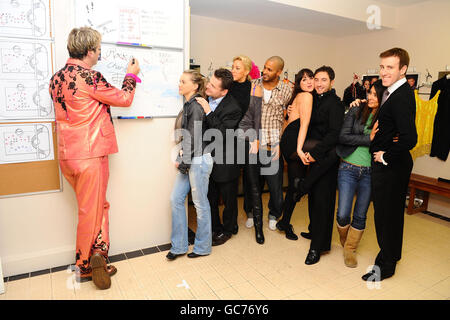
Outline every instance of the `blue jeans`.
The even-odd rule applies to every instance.
[[[337,215],[337,221],[340,226],[345,226],[350,224],[350,216],[355,193],[357,194],[353,215],[352,227],[359,230],[365,229],[367,211],[371,200],[371,167],[356,166],[346,162],[341,162],[338,173],[338,187],[339,193]]]
[[[179,172],[176,177],[175,184],[171,196],[172,218],[172,228],[171,243],[172,247],[170,251],[174,254],[182,254],[188,252],[188,231],[187,216],[185,202],[189,190],[191,190],[193,200],[197,215],[197,228],[193,252],[200,255],[207,255],[211,253],[212,242],[211,219],[211,210],[207,195],[209,179],[213,165],[213,159],[209,153],[202,156],[193,158],[188,174],[183,174]]]

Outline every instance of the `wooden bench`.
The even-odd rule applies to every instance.
[[[416,174],[411,174],[409,184],[410,192],[409,197],[409,201],[407,211],[408,214],[413,214],[418,212],[422,212],[427,210],[429,196],[429,192],[430,193],[438,194],[446,197],[450,197],[450,183],[438,181],[438,179]],[[420,190],[424,191],[424,197],[423,202],[418,208],[414,208],[414,201],[416,193],[416,190]]]

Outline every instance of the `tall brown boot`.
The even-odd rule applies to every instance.
[[[354,268],[357,266],[356,251],[357,248],[362,237],[364,230],[359,230],[352,227],[351,226],[348,232],[347,239],[344,245],[344,262],[347,267]]]
[[[342,227],[336,222],[337,229],[339,234],[341,244],[344,248],[344,245],[346,241],[348,232],[350,225],[351,224],[345,225],[347,226]]]

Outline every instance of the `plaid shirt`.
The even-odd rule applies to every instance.
[[[263,100],[262,104],[260,146],[268,145],[275,145],[279,143],[284,119],[284,114],[283,112],[292,96],[293,88],[289,85],[280,80],[277,85],[272,91],[271,97],[267,103]],[[253,83],[262,87],[262,78],[253,80]]]

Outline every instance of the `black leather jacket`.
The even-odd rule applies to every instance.
[[[364,130],[365,124],[362,124],[360,119],[357,119],[357,116],[364,106],[365,105],[361,105],[350,108],[344,118],[343,124],[340,132],[339,139],[339,143],[336,148],[336,152],[341,159],[350,155],[356,150],[358,146],[370,146],[370,135],[364,134]]]
[[[203,151],[206,146],[206,142],[203,141],[203,137],[204,133],[207,128],[206,121],[206,117],[203,108],[195,99],[196,97],[200,97],[200,95],[195,95],[183,105],[183,113],[181,123],[181,128],[188,131],[189,135],[182,134],[181,149],[182,155],[179,154],[176,161],[180,164],[179,169],[182,173],[186,173],[188,168],[189,168],[193,157],[198,157],[203,155]]]

